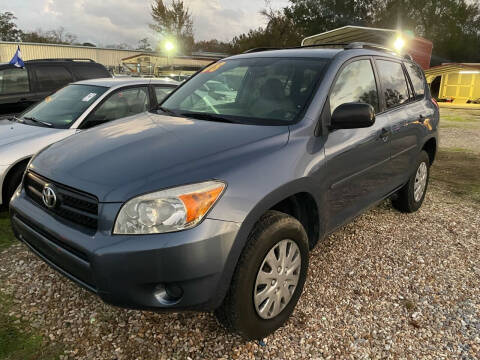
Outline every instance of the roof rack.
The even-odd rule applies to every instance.
[[[79,61],[90,62],[94,63],[95,61],[91,59],[87,58],[48,58],[44,59],[38,59],[28,60],[28,62],[33,62],[52,61],[72,61],[70,62]]]
[[[369,49],[383,51],[396,54],[394,50],[379,44],[372,43],[366,42],[353,42],[349,43],[332,43],[314,44],[302,46],[282,48],[268,47],[262,47],[250,49],[243,53],[252,53],[273,50],[303,49],[304,48],[327,47],[341,47],[345,50],[362,49]],[[400,56],[402,56],[406,59],[412,60],[412,56],[408,54],[404,54]]]

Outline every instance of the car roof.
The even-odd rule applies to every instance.
[[[120,86],[138,85],[153,84],[167,85],[178,86],[179,84],[178,82],[172,79],[166,78],[150,78],[128,77],[119,77],[117,78],[103,78],[84,80],[73,83],[75,84],[88,85],[101,86],[110,88]]]

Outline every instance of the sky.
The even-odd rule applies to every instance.
[[[19,28],[26,31],[39,29],[46,30],[54,29],[63,26],[67,32],[77,35],[79,42],[90,42],[99,46],[103,45],[125,43],[135,46],[140,39],[147,37],[153,44],[156,35],[149,29],[148,25],[151,21],[150,8],[151,0],[6,0],[0,0],[0,12],[11,11],[17,18],[16,22]],[[258,12],[265,7],[265,0],[183,0],[193,14],[194,28],[194,35],[196,40],[208,40],[214,38],[225,41],[230,40],[235,36],[265,24],[265,20]],[[288,0],[270,0],[272,8],[280,8],[288,4]]]

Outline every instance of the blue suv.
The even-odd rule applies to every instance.
[[[265,337],[286,322],[300,297],[307,274],[310,249],[327,235],[378,202],[390,197],[394,207],[403,212],[414,212],[422,205],[427,187],[430,167],[436,155],[439,117],[438,106],[432,98],[421,69],[410,59],[363,44],[356,43],[340,48],[304,48],[249,52],[217,62],[190,79],[167,97],[157,110],[102,125],[49,146],[32,159],[10,205],[12,223],[16,236],[52,267],[110,304],[134,309],[214,311],[221,324],[249,339]]]

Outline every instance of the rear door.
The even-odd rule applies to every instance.
[[[390,163],[391,181],[395,186],[399,186],[406,182],[411,174],[411,169],[416,160],[418,153],[419,135],[421,116],[426,116],[422,109],[423,107],[421,100],[424,96],[424,92],[420,95],[420,89],[418,89],[418,98],[414,93],[402,61],[386,58],[376,58],[375,61],[379,77],[385,103],[386,109],[385,115],[387,116],[392,129],[391,140],[391,156],[392,160]]]
[[[66,85],[74,81],[73,75],[63,64],[32,64],[31,66],[34,79],[35,79],[34,91],[36,92],[37,101],[39,101]]]
[[[33,94],[31,92],[31,83],[28,71],[26,68],[22,69],[14,67],[7,66],[0,69],[0,114],[4,115],[9,114],[13,114],[21,112],[35,102]]]
[[[335,228],[390,192],[388,165],[390,159],[390,125],[384,115],[380,113],[379,88],[373,65],[373,60],[367,56],[363,58],[356,58],[343,66],[339,72],[329,95],[329,104],[331,114],[340,104],[354,102],[370,103],[377,113],[375,124],[369,128],[346,129],[338,129],[330,132],[325,144],[325,150],[327,161],[327,168],[328,190],[327,200],[329,208],[329,229]]]

